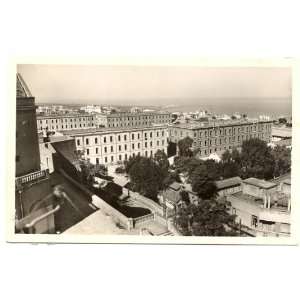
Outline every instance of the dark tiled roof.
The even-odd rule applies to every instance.
[[[232,177],[224,180],[216,181],[216,183],[215,183],[218,190],[222,190],[223,189],[240,185],[242,181],[240,177]]]

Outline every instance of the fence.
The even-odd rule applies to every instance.
[[[16,187],[20,187],[26,184],[32,183],[46,178],[48,177],[48,168],[47,170],[43,170],[35,172],[19,177],[18,176],[15,180]]]

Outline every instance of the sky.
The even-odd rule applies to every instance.
[[[17,71],[21,74],[35,98],[37,103],[56,102],[64,104],[83,103],[122,105],[166,105],[192,105],[201,99],[206,99],[206,102],[217,104],[221,101],[223,103],[234,104],[235,99],[246,102],[250,98],[253,105],[259,105],[261,98],[280,99],[291,98],[291,69],[284,67],[218,67],[176,66],[111,66],[89,65],[50,65],[24,64],[17,66]]]

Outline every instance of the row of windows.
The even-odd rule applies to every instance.
[[[264,134],[258,134],[254,135],[250,134],[252,135],[239,136],[235,137],[235,136],[227,138],[228,137],[222,138],[224,139],[207,140],[201,141],[200,139],[198,142],[201,147],[203,141],[204,143],[205,146],[209,144],[210,145],[214,144],[216,145],[220,144],[219,145],[230,142],[228,143],[239,141],[237,142],[241,141],[256,137],[260,138],[264,138]],[[218,142],[219,140],[219,144]]]
[[[119,160],[117,161],[127,160],[132,156],[125,153],[123,157],[121,153],[117,158]],[[104,163],[109,163],[109,162],[113,163],[115,160],[114,156],[109,156],[111,157],[105,156],[104,159]],[[144,155],[147,157],[148,157],[148,154],[151,158],[153,156],[153,152],[152,150],[150,151],[145,151]],[[96,158],[96,164],[99,164],[100,162],[99,158]],[[137,155],[141,155],[140,151],[139,153],[138,151]],[[135,157],[136,154],[131,155],[134,157]]]
[[[73,119],[51,119],[52,120],[46,119],[40,119],[40,124],[42,124],[44,120],[47,125],[49,120],[49,123],[58,123],[58,120],[60,120],[61,123],[65,121],[65,123],[72,122],[73,122]],[[92,117],[88,118],[84,118],[74,119],[74,122],[88,121],[89,120],[93,121],[95,119]]]
[[[162,119],[170,119],[170,116],[168,115],[155,115],[153,116],[138,116],[128,117],[110,118],[109,116],[108,121],[111,122],[120,122],[128,120],[128,121],[133,120],[131,121],[141,120]]]
[[[136,134],[132,133],[131,136],[131,140],[135,140],[136,137],[138,141],[140,138],[140,133]],[[106,143],[109,139],[109,142],[113,142],[113,136],[109,136],[109,138],[105,137],[103,138],[103,142]],[[85,144],[88,145],[90,144],[90,138],[85,138]],[[144,134],[144,138],[147,139],[148,137],[148,133],[145,132]],[[121,139],[121,135],[118,135],[117,138],[117,139],[120,143]],[[98,144],[98,139],[97,136],[94,140],[95,144]],[[149,134],[149,138],[153,138],[153,134],[151,131]],[[124,135],[123,138],[124,141],[127,141],[127,135]],[[79,147],[80,143],[80,140],[77,140],[77,144]],[[164,131],[162,131],[161,134],[162,137],[164,137]],[[159,131],[157,131],[156,136],[159,137]]]
[[[49,126],[45,127],[41,126],[40,129],[41,130],[46,129],[46,130],[50,129],[55,130],[68,129],[89,127],[92,127],[95,125],[92,123],[91,126],[90,126],[87,124],[81,124],[80,122],[79,127],[77,127],[77,124],[74,124],[74,127],[72,124],[68,126],[69,125],[62,125],[58,126],[60,125],[52,126],[54,125],[47,127]]]
[[[110,152],[114,152],[114,146],[110,146],[110,148],[106,147],[104,147],[104,153],[108,153],[108,149],[110,149]],[[118,151],[122,151],[122,145],[118,145]],[[127,144],[123,145],[124,151],[127,151]],[[96,147],[95,150],[95,154],[98,154],[99,152],[98,147]],[[140,149],[141,147],[141,143],[138,143],[137,145],[137,149]],[[135,148],[135,144],[132,144],[131,147],[132,150],[136,149]],[[162,139],[161,146],[163,146],[165,145],[165,141],[163,140]],[[146,149],[148,147],[148,143],[146,142],[144,143]],[[156,146],[160,146],[160,142],[158,141],[157,140]],[[151,141],[149,144],[150,147],[153,147],[153,143]],[[80,146],[80,140],[77,140],[77,145]],[[87,150],[87,154],[89,155],[90,151],[90,149],[85,149]]]
[[[224,134],[225,135],[229,135],[233,134],[233,135],[245,132],[257,131],[262,131],[264,130],[263,125],[261,126],[257,125],[259,126],[253,125],[255,126],[245,127],[237,127],[224,129],[204,130],[194,131],[194,137],[199,136],[215,136]],[[190,131],[171,129],[171,135],[173,135],[173,133],[176,137],[178,135],[183,136],[185,131],[186,136],[188,136],[190,132]],[[270,131],[272,125],[268,124],[267,124],[265,128],[265,131]]]

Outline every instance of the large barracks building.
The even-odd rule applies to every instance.
[[[268,144],[271,140],[272,134],[272,121],[244,120],[213,121],[198,123],[189,123],[173,124],[169,129],[169,138],[170,142],[176,143],[180,140],[188,136],[193,139],[192,149],[199,149],[198,154],[202,157],[206,157],[213,153],[220,153],[233,148],[239,148],[245,140],[252,138],[258,138],[267,142]]]
[[[156,126],[137,128],[100,128],[65,132],[71,137],[75,138],[76,148],[84,152],[84,157],[94,164],[112,164],[126,160],[131,156],[139,155],[148,157],[153,156],[157,150],[162,150],[167,153],[168,142],[167,144],[168,127],[165,125],[162,126],[158,125]]]
[[[100,114],[97,117],[98,125],[103,126],[109,128],[132,127],[145,127],[150,126],[154,124],[167,124],[171,123],[171,114],[168,112],[139,112],[135,113],[127,112],[122,113]]]

